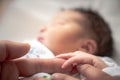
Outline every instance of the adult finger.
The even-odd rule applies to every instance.
[[[68,75],[60,73],[54,73],[51,78],[53,79],[51,80],[81,80]]]
[[[28,51],[30,47],[30,45],[25,43],[14,42],[5,40],[1,40],[0,43],[0,62],[1,62],[7,59],[12,59],[20,57],[26,54]]]
[[[99,69],[96,68],[88,64],[85,64],[81,66],[78,66],[78,71],[89,80],[113,80],[113,78],[109,75],[105,73]]]
[[[68,72],[69,73],[71,71],[72,67],[70,67],[66,69],[63,69],[61,68],[62,64],[66,61],[63,59],[53,58],[55,59],[20,59],[14,60],[18,69],[20,75],[23,76],[28,76],[32,75],[36,73],[42,72],[51,73],[60,72],[67,73]]]
[[[14,62],[10,61],[8,61],[1,64],[2,69],[0,75],[1,73],[0,78],[0,80],[18,80],[18,78],[19,74],[17,73],[19,73],[16,66]]]

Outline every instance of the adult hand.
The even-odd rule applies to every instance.
[[[36,73],[41,72],[46,72],[50,73],[59,72],[68,72],[72,69],[61,69],[62,64],[66,61],[62,59],[56,59],[58,58],[54,59],[17,59],[20,57],[26,54],[29,50],[30,46],[28,44],[15,42],[7,41],[0,41],[0,80],[18,80],[18,77],[21,76],[30,76]]]
[[[86,79],[83,80],[114,80],[114,78],[100,70],[101,69],[98,69],[88,64],[84,64],[84,65],[77,66],[78,72],[83,75]],[[55,80],[81,80],[83,79],[78,79],[65,74],[58,73],[54,73],[52,76],[52,79]]]
[[[0,80],[13,80],[11,79],[16,80],[17,80],[18,76],[18,73],[16,65],[12,62],[10,64],[9,60],[17,58],[22,56],[26,54],[28,51],[30,47],[28,44],[23,43],[13,42],[5,40],[4,41],[0,41]]]

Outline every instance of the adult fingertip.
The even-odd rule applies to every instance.
[[[27,43],[23,43],[10,41],[6,40],[2,40],[1,42],[0,40],[0,48],[1,46],[0,52],[2,52],[0,55],[2,56],[0,60],[0,61],[4,61],[6,58],[6,60],[18,58],[24,55],[29,51],[30,47],[31,46]]]
[[[26,51],[27,53],[30,49],[30,44],[26,43],[23,44],[26,46]]]
[[[8,45],[9,46],[9,52],[10,52],[10,55],[8,56],[8,59],[18,58],[24,56],[25,54],[27,54],[30,49],[30,44],[27,43],[13,42],[13,44],[11,43],[11,46]],[[13,45],[14,44],[14,45]]]

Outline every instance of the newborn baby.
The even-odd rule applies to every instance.
[[[46,26],[41,28],[40,31],[40,33],[36,40],[26,42],[29,43],[31,46],[31,48],[28,54],[23,57],[26,58],[54,58],[56,55],[63,54],[71,52],[79,51],[83,51],[89,54],[95,55],[98,56],[102,56],[100,57],[103,61],[109,68],[105,68],[102,70],[112,75],[116,75],[118,71],[115,70],[118,70],[113,68],[117,66],[116,63],[107,57],[101,57],[103,56],[107,56],[111,55],[112,51],[112,40],[111,31],[109,27],[109,26],[99,14],[91,10],[88,10],[77,8],[73,9],[70,9],[59,12]],[[45,75],[45,76],[47,75],[48,77],[48,74]],[[43,76],[41,77],[44,77],[44,74]],[[114,70],[114,73],[113,72]]]

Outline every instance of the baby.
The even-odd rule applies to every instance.
[[[83,51],[89,54],[95,55],[98,56],[111,56],[113,48],[113,43],[111,33],[109,26],[99,14],[91,10],[87,10],[78,8],[74,8],[76,9],[72,9],[64,10],[58,13],[46,26],[42,27],[39,31],[39,35],[36,40],[30,41],[25,41],[28,42],[31,46],[31,48],[28,54],[23,57],[28,58],[53,58],[58,55],[61,54],[65,54],[71,52],[79,51]],[[104,61],[104,62],[108,67],[101,68],[106,72],[113,76],[116,76],[111,72],[116,70],[118,70],[110,67],[116,67],[117,65],[116,63],[109,58],[107,57],[99,57],[100,59]],[[45,73],[42,73],[42,77],[47,77],[43,74]],[[34,77],[38,76],[37,77],[41,76],[41,73],[39,76],[37,75],[32,76]],[[62,57],[60,56],[60,58],[64,58]],[[120,74],[120,73],[116,74],[116,75]],[[62,65],[65,67],[67,66]],[[108,69],[109,67],[110,69],[110,70]],[[117,69],[120,70],[120,68]],[[46,74],[47,76],[49,75],[47,74]]]

